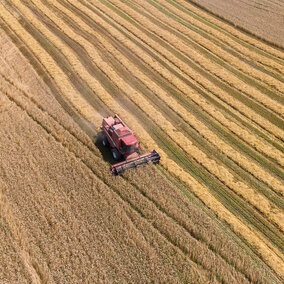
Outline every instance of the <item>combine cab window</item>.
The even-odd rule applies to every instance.
[[[123,141],[121,141],[122,151],[126,153],[133,153],[135,150],[135,144],[127,146]]]

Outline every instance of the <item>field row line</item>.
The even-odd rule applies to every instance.
[[[30,250],[29,244],[29,240],[27,238],[25,230],[20,222],[15,216],[13,208],[10,202],[6,196],[5,197],[4,191],[7,186],[2,180],[0,186],[0,216],[1,220],[5,220],[9,226],[9,230],[5,231],[5,236],[12,239],[13,244],[13,248],[21,261],[27,272],[29,276],[29,280],[35,283],[43,283],[41,282],[47,279],[45,273],[48,273],[48,278],[50,275],[50,271],[47,272],[42,270],[39,266],[37,262],[33,257]],[[0,277],[4,280],[5,278]]]
[[[159,6],[155,3],[150,4],[146,1],[135,1],[143,10],[148,12],[148,20],[144,19],[143,22],[149,22],[149,25],[154,23],[150,19],[151,16],[171,29],[171,34],[173,34],[177,37],[179,37],[179,32],[190,40],[190,44],[194,47],[194,44],[197,44],[222,60],[239,71],[241,71],[248,76],[254,78],[260,82],[265,83],[269,86],[283,93],[284,83],[267,74],[266,74],[244,62],[237,57],[231,54],[212,41],[202,36],[197,32],[186,27],[173,19],[164,13],[160,10],[164,11],[164,7]],[[276,102],[263,94],[256,89],[252,89],[246,88],[246,94],[261,102],[263,105],[271,107]],[[228,78],[223,71],[218,73],[215,73],[215,75],[227,81],[227,83],[244,92],[244,82],[238,78]],[[212,62],[205,55],[204,58],[208,61],[207,66]],[[141,12],[139,16],[144,17]],[[182,46],[180,50],[183,50]],[[215,63],[214,65],[219,65]]]
[[[220,98],[236,109],[241,113],[249,118],[267,131],[273,134],[280,139],[284,140],[284,133],[281,129],[265,119],[254,111],[242,103],[231,97],[231,95],[221,89],[214,84],[206,78],[200,78],[200,74],[194,70],[187,64],[186,64],[181,60],[173,56],[172,53],[167,50],[161,45],[157,46],[157,43],[153,41],[147,36],[141,37],[141,31],[136,28],[131,26],[128,21],[126,21],[122,18],[114,14],[112,10],[107,7],[103,5],[99,5],[99,8],[95,6],[100,10],[106,15],[107,15],[122,26],[127,30],[131,29],[134,30],[134,35],[141,39],[145,43],[161,53],[168,59],[169,59],[183,71],[204,87],[209,90],[216,96]],[[187,85],[185,89],[190,89]],[[96,5],[98,5],[97,1]]]
[[[185,55],[204,69],[232,87],[242,92],[247,94],[257,100],[260,100],[264,106],[268,106],[281,116],[284,112],[284,106],[267,97],[260,92],[256,89],[249,86],[239,79],[233,76],[215,64],[193,48],[185,44],[178,38],[173,34],[159,27],[153,23],[150,23],[143,15],[136,12],[123,3],[117,0],[111,0],[107,3],[112,3],[115,7],[135,20],[139,25],[140,34],[146,38],[140,27],[146,28],[150,31],[164,40],[175,48],[181,53]],[[133,25],[129,22],[126,28],[131,29]],[[166,21],[169,23],[171,20],[166,17]],[[151,9],[151,13],[155,13],[155,9]],[[95,3],[100,7],[99,3]],[[217,46],[214,50],[218,50]],[[164,16],[162,13],[160,17]]]
[[[208,206],[213,209],[220,218],[224,219],[240,234],[254,246],[255,246],[262,256],[279,275],[281,275],[283,271],[281,269],[280,260],[278,260],[278,256],[271,250],[271,243],[264,244],[260,237],[248,227],[243,224],[240,220],[223,207],[223,205],[214,198],[205,187],[195,181],[191,176],[176,165],[173,161],[169,160],[164,152],[161,153],[163,157],[162,164],[170,173],[179,178],[192,188],[192,189],[201,199]],[[112,98],[108,95],[104,98],[106,103],[108,103],[110,108],[113,107],[121,113],[123,118],[137,124],[138,134],[142,138],[142,142],[146,144],[149,147],[156,148],[152,146],[157,146],[144,130],[139,124],[135,117],[128,112],[121,109],[121,107],[116,105]],[[0,14],[3,19],[8,22],[10,27],[21,37],[25,36],[25,40],[29,36],[14,17],[6,13],[5,9],[0,9]],[[37,55],[41,59],[41,53]],[[47,63],[42,61],[43,65]],[[29,47],[34,50],[33,46]],[[4,7],[0,2],[0,6]]]
[[[107,51],[111,53],[116,59],[140,81],[153,92],[175,112],[176,112],[192,127],[204,138],[218,148],[222,152],[251,174],[257,177],[257,178],[270,185],[277,191],[283,195],[284,193],[284,189],[282,183],[277,179],[272,176],[267,177],[267,171],[264,170],[255,163],[249,160],[243,155],[222,140],[204,124],[197,120],[195,116],[188,111],[175,100],[172,97],[168,96],[166,92],[156,84],[147,76],[139,70],[139,68],[124,56],[114,47],[98,33],[93,29],[92,29],[80,19],[63,6],[62,7],[58,6],[60,10],[69,16],[82,30],[86,31],[90,34],[95,36],[97,41],[101,43]],[[284,167],[284,156],[282,163]],[[135,53],[141,58],[139,54]]]
[[[38,102],[36,98],[30,95],[24,88],[24,87],[19,85],[7,78],[5,74],[3,74],[1,70],[0,73],[0,77],[1,77],[20,93],[28,99],[45,115],[46,115],[51,118],[54,122],[67,132],[82,145],[88,148],[91,152],[95,152],[96,148],[94,148],[92,144],[88,143],[86,142],[88,141],[83,141],[82,137],[79,137],[76,132],[73,131],[73,129],[66,128],[55,116],[50,113]],[[58,129],[57,126],[56,129]]]
[[[163,117],[159,111],[149,104],[149,103],[145,98],[129,85],[124,80],[120,75],[116,73],[108,63],[104,62],[94,47],[85,39],[71,30],[61,19],[56,16],[40,3],[36,5],[41,11],[51,19],[55,19],[58,26],[64,33],[82,45],[88,53],[94,64],[96,64],[109,79],[121,90],[141,109],[151,117],[153,121],[175,141],[186,153],[190,153],[194,158],[229,187],[239,194],[244,197],[253,205],[266,215],[271,221],[275,223],[284,231],[284,223],[282,224],[283,217],[281,211],[276,209],[272,209],[272,205],[266,198],[249,187],[245,184],[239,181],[235,182],[234,176],[225,168],[217,164],[216,161],[210,159],[201,151],[169,122]],[[25,14],[32,23],[49,39],[51,32],[47,29],[35,19],[32,13],[28,10]],[[66,45],[62,44],[62,48],[61,50],[69,60],[72,60],[66,50]],[[78,69],[74,59],[75,70],[79,73],[84,69],[83,65]],[[58,38],[54,38],[52,42],[57,42]],[[23,11],[24,7],[19,7]],[[82,64],[78,62],[78,67]],[[90,76],[89,73],[86,78]]]
[[[88,40],[89,38],[86,34],[87,38]],[[57,10],[60,11],[61,14],[61,10]],[[56,11],[56,10],[55,9],[55,11]],[[48,21],[48,20],[47,19],[47,21]],[[71,25],[72,27],[72,24]],[[96,40],[96,42],[97,42],[97,41]],[[73,47],[73,49],[74,49],[74,48]],[[109,84],[109,83],[108,82],[108,84]]]
[[[219,30],[212,27],[197,19],[190,11],[186,11],[183,7],[176,3],[171,0],[157,0],[156,2],[160,3],[164,7],[166,8],[183,22],[184,21],[191,24],[207,34],[213,37],[218,39],[218,43],[225,44],[231,48],[235,51],[237,50],[240,54],[246,58],[250,58],[253,63],[257,62],[259,64],[267,68],[268,67],[274,69],[272,70],[277,70],[280,74],[284,73],[284,66],[274,61],[267,57],[256,52],[251,51],[250,49],[234,40],[226,34],[219,31]]]
[[[42,127],[43,127],[48,134],[53,136],[56,141],[58,142],[65,148],[70,152],[73,153],[79,162],[83,162],[92,172],[94,170],[93,169],[83,161],[81,155],[74,152],[76,150],[72,147],[70,148],[66,145],[65,145],[67,141],[63,140],[64,135],[59,135],[52,133],[52,132],[49,126],[50,122],[44,121],[46,120],[40,121],[35,117],[36,113],[31,113],[23,107],[20,101],[18,100],[21,98],[17,97],[15,100],[9,95],[13,101],[14,102],[25,111],[26,111],[29,116]],[[200,261],[200,265],[205,268],[205,269],[210,271],[210,265],[208,268],[208,263],[206,263],[206,258],[200,258],[200,260],[197,251],[194,258],[192,255],[193,252],[189,249],[188,243],[186,246],[181,244],[180,241],[177,245],[174,240],[174,236],[167,235],[166,232],[161,231],[158,227],[154,226],[159,232],[162,235],[175,247],[181,250],[181,252],[186,253],[190,257],[197,261]],[[134,209],[140,214],[141,210],[138,208]],[[219,262],[218,258],[221,256],[216,256],[218,257],[214,260],[218,262]],[[212,257],[215,258],[214,255],[215,254],[212,250]],[[130,203],[131,207],[137,207]],[[217,274],[222,272],[221,271],[223,270],[218,271],[220,272],[216,271]],[[59,130],[58,125],[57,127],[55,126],[56,129]],[[49,114],[45,112],[48,116],[50,118]],[[173,219],[169,215],[168,219],[169,218]],[[224,260],[221,260],[221,264]],[[63,129],[65,129],[64,126]],[[132,191],[134,190],[129,190]]]
[[[230,129],[238,136],[248,142],[260,152],[273,157],[278,163],[283,164],[283,154],[279,151],[272,147],[261,139],[257,138],[242,127],[233,122],[229,120],[219,111],[209,103],[202,98],[201,96],[191,89],[183,82],[178,78],[172,74],[160,64],[155,61],[140,48],[124,36],[117,31],[111,26],[96,16],[93,12],[88,10],[82,5],[73,1],[68,1],[75,5],[76,4],[79,9],[83,11],[95,21],[95,22],[104,26],[108,32],[125,45],[129,49],[135,54],[148,64],[153,69],[160,74],[180,90],[188,98],[196,103],[201,106],[203,110],[210,113],[214,117],[223,125],[224,125]],[[86,25],[80,21],[81,24],[92,33],[93,31]],[[66,13],[71,14],[67,10]],[[79,18],[75,20],[79,20]]]
[[[16,35],[20,34],[22,32],[27,34],[27,39],[26,37],[24,41],[30,49],[33,45],[32,51],[33,50],[36,56],[41,55],[40,57],[42,62],[45,62],[44,67],[48,70],[52,77],[55,81],[62,94],[69,100],[79,113],[80,113],[90,121],[98,123],[102,119],[98,119],[98,114],[94,112],[94,111],[90,106],[76,91],[70,83],[65,73],[59,68],[55,62],[51,57],[44,49],[39,46],[37,42],[33,37],[26,33],[23,27],[19,24],[17,24],[17,30]],[[1,15],[3,19],[6,23],[12,20],[14,17],[8,12],[4,13],[4,11]],[[8,10],[3,5],[3,11]]]
[[[249,45],[254,47],[263,52],[273,56],[281,60],[282,63],[284,63],[283,53],[277,49],[270,46],[257,39],[242,32],[221,20],[217,18],[221,18],[218,16],[217,17],[211,12],[207,12],[197,7],[193,4],[198,4],[193,0],[187,1],[179,0],[175,0],[179,5],[189,11],[194,13],[208,22],[212,24],[225,33],[229,36],[233,36],[235,38],[240,40]],[[191,4],[190,2],[195,3]]]
[[[207,244],[193,237],[189,230],[186,229],[183,225],[179,223],[179,227],[178,231],[184,230],[191,236],[187,236],[187,241],[191,240],[186,246],[184,241],[183,243],[181,238],[178,243],[176,244],[175,237],[170,235],[168,235],[169,240],[170,238],[171,243],[175,243],[177,247],[179,248],[193,259],[197,261],[207,270],[212,271],[214,267],[216,263],[220,264],[217,266],[220,270],[214,271],[215,275],[222,274],[222,267],[226,266],[226,270],[231,271],[225,259],[221,259],[224,258],[218,254],[215,257],[215,252],[209,248]],[[55,140],[62,144],[62,146],[66,147],[72,154],[72,147],[71,149],[67,146],[68,142],[62,139],[63,135],[53,133],[48,125],[53,124],[52,122],[47,122],[43,123],[45,120],[45,116],[38,114],[37,116],[42,118],[42,122],[37,121],[39,119],[35,117],[36,113],[32,114],[27,110],[30,117],[34,120],[39,122],[42,127],[44,127],[47,132],[55,138]],[[201,252],[205,249],[210,251],[211,258],[209,263],[207,262],[208,258],[199,257],[198,251]],[[167,215],[169,219],[174,220],[172,216],[160,209],[159,209],[159,205],[153,203],[153,201],[149,198],[141,194],[141,197],[146,198],[150,203],[155,205],[162,213]],[[27,99],[31,100],[31,97],[13,84],[14,89],[15,88],[22,93]],[[57,131],[61,131],[66,129],[61,125],[56,126],[58,120],[55,120],[56,124],[54,126]],[[48,118],[53,119],[47,111],[40,108],[39,109],[43,114],[48,116]],[[196,246],[196,251],[188,249]],[[22,104],[19,100],[21,98],[17,97],[17,103]],[[37,109],[39,105],[32,101]],[[73,153],[79,159],[80,155]],[[204,255],[208,255],[208,251],[207,254],[204,250]],[[161,229],[157,228],[162,234]],[[212,258],[215,261],[211,263]],[[140,207],[136,211],[140,211]],[[181,235],[185,235],[184,231]],[[57,126],[61,126],[62,130],[61,129]],[[14,96],[15,91],[12,95]],[[211,267],[212,263],[214,266]],[[189,244],[192,243],[192,246]]]

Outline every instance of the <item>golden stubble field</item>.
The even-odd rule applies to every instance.
[[[284,189],[283,73],[284,65],[283,52],[245,34],[185,1],[160,0],[156,1],[75,1],[26,1],[13,0],[0,2],[0,125],[1,132],[0,195],[0,224],[1,250],[0,283],[79,283],[148,282],[152,281],[176,283],[184,282],[199,283],[280,283],[283,279],[283,193]],[[159,167],[150,166],[127,172],[123,177],[112,177],[109,172],[109,163],[105,152],[95,140],[102,117],[116,112],[134,129],[145,151],[155,149],[163,156]]]

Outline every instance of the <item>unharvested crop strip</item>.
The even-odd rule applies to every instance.
[[[115,30],[108,24],[101,20],[94,14],[91,11],[84,9],[84,6],[78,3],[77,5],[80,9],[85,11],[92,19],[102,25],[116,38],[120,41],[124,43],[128,48],[136,54],[148,64],[156,71],[172,83],[189,98],[199,105],[204,111],[208,112],[222,124],[232,131],[242,139],[250,144],[261,152],[273,157],[275,159],[280,163],[279,158],[283,156],[281,152],[270,146],[270,145],[251,134],[242,127],[231,121],[226,118],[223,114],[210,104],[206,101],[198,94],[192,90],[183,82],[170,73],[162,66],[156,62],[153,62],[152,58],[145,53],[142,49],[138,47],[125,37]],[[63,10],[62,6],[60,9]]]
[[[269,86],[274,88],[281,92],[284,90],[284,83],[252,67],[244,62],[238,58],[234,56],[211,41],[203,37],[199,33],[187,28],[169,17],[159,10],[161,7],[151,1],[152,5],[151,5],[146,1],[135,1],[152,16],[158,19],[171,28],[171,34],[175,35],[177,31],[186,36],[190,39],[190,42],[193,47],[196,42],[201,46],[210,51],[212,54],[217,56],[222,59],[229,64],[233,66],[238,70],[240,70],[246,74],[257,79],[261,82],[265,82]],[[256,90],[247,88],[247,93],[255,99],[262,103],[262,104],[273,108],[273,105],[278,103]],[[219,77],[221,77],[233,86],[244,89],[244,83],[237,78],[231,78],[225,75],[224,71]],[[206,65],[208,66],[208,62]]]
[[[189,11],[194,13],[208,22],[213,24],[220,29],[221,29],[221,31],[230,36],[232,36],[256,48],[256,50],[261,50],[264,54],[267,53],[281,60],[282,65],[284,63],[284,59],[283,54],[282,52],[266,44],[261,41],[256,39],[251,36],[249,36],[221,20],[217,19],[215,18],[217,17],[212,16],[212,12],[209,13],[204,11],[200,8],[198,8],[194,5],[192,5],[189,1],[175,0],[178,3],[183,7]],[[191,3],[197,4],[194,0],[190,0]]]
[[[235,162],[243,167],[249,172],[264,182],[269,184],[277,191],[284,195],[284,191],[282,183],[280,182],[272,176],[268,177],[268,173],[256,164],[247,159],[246,157],[227,144],[216,135],[207,127],[199,121],[189,112],[185,109],[173,99],[162,89],[141,72],[137,66],[131,62],[94,30],[93,30],[81,20],[63,7],[59,7],[61,11],[64,11],[71,18],[84,30],[95,36],[98,41],[105,47],[107,51],[111,53],[115,58],[139,80],[140,80],[151,90],[157,95],[172,109],[176,112],[190,125],[195,129],[208,141],[212,143],[221,151]],[[284,156],[282,160],[282,165],[284,165]]]
[[[181,19],[197,27],[208,34],[214,37],[217,37],[220,42],[224,43],[229,46],[234,50],[236,50],[242,54],[247,58],[250,58],[253,62],[257,62],[259,64],[272,68],[280,73],[284,73],[284,66],[270,59],[265,56],[253,51],[241,44],[236,41],[234,41],[231,37],[215,28],[210,25],[206,24],[202,21],[192,12],[187,10],[177,3],[170,0],[158,0],[158,2],[176,15]]]
[[[52,132],[49,126],[49,123],[43,122],[38,120],[35,113],[30,113],[30,110],[27,110],[24,108],[19,100],[19,98],[15,99],[12,95],[8,94],[7,95],[11,100],[24,110],[29,116],[32,119],[38,124],[50,135],[65,148],[70,152],[75,155],[75,156],[79,162],[83,162],[87,167],[93,171],[93,169],[88,166],[81,158],[78,154],[76,154],[72,148],[66,148],[65,142],[64,139],[62,141],[62,136],[59,136],[53,133]],[[166,232],[161,231],[157,226],[154,226],[159,232],[160,233],[168,239],[172,245],[176,247],[187,254],[191,255],[191,252],[187,249],[189,248],[185,248],[183,244],[180,244],[176,245],[171,236],[167,236]],[[131,207],[133,207],[136,211],[141,213],[141,210],[135,206],[130,202]],[[206,269],[208,269],[208,263],[206,264],[201,258],[201,262],[203,262]],[[123,199],[128,203],[127,199]]]
[[[63,95],[74,105],[79,112],[89,120],[94,122],[98,120],[98,115],[90,106],[85,100],[81,98],[79,94],[75,91],[73,87],[70,83],[66,75],[58,67],[56,63],[46,51],[38,45],[34,38],[29,35],[17,21],[12,25],[8,24],[9,23],[13,22],[15,18],[7,11],[5,7],[1,4],[2,6],[1,17],[12,29],[20,38],[22,38],[21,34],[25,34],[26,36],[24,40],[26,44],[34,53],[40,60],[45,67],[51,75],[55,81]]]
[[[134,89],[129,85],[105,62],[101,58],[94,48],[90,43],[80,36],[75,34],[64,22],[39,3],[37,3],[38,8],[42,10],[49,18],[53,17],[60,26],[60,29],[70,37],[79,42],[86,50],[93,61],[109,78],[114,84],[126,94],[140,108],[151,117],[154,122],[160,127],[188,153],[189,153],[200,163],[212,173],[225,183],[229,187],[248,200],[253,205],[266,215],[271,221],[276,223],[280,228],[284,229],[284,224],[282,224],[282,214],[279,210],[275,209],[272,211],[271,205],[267,199],[242,182],[235,182],[234,177],[228,170],[223,167],[218,165],[216,161],[208,159],[208,157],[195,146],[180,132],[179,132],[152,106]],[[37,26],[46,36],[46,37],[51,39],[53,36],[44,26],[35,20],[33,14],[19,5],[21,9],[33,24]],[[93,83],[100,84],[94,79],[89,79],[90,75],[86,72],[83,71],[84,67],[74,59],[74,69],[82,73],[85,80],[89,83],[95,82]],[[67,52],[67,46],[61,43],[61,50],[69,60],[71,63],[71,59],[69,53],[73,51]],[[55,36],[53,41],[57,40]]]
[[[238,90],[253,97],[254,99],[261,100],[261,102],[264,106],[268,106],[281,116],[284,112],[284,107],[280,104],[269,98],[265,96],[255,88],[249,86],[239,79],[233,76],[221,68],[217,66],[200,53],[193,48],[188,45],[184,44],[180,39],[173,34],[159,27],[155,24],[148,21],[146,17],[138,13],[130,8],[126,5],[116,0],[112,0],[108,2],[110,2],[117,8],[125,13],[131,17],[137,22],[145,29],[146,28],[155,34],[174,47],[180,52],[185,55],[203,68],[221,80]],[[158,11],[157,13],[160,17],[164,17],[164,15]],[[152,13],[155,13],[155,9],[151,9]],[[213,49],[218,51],[218,46]],[[172,21],[167,18],[168,23]],[[199,34],[195,37],[199,38]],[[131,25],[129,24],[128,29]]]
[[[88,144],[87,142],[82,139],[82,137],[78,136],[76,132],[73,131],[73,129],[66,128],[55,116],[51,114],[33,97],[26,91],[19,86],[13,81],[12,81],[3,74],[0,71],[0,77],[1,77],[16,89],[20,93],[24,96],[31,101],[31,103],[35,105],[42,113],[48,116],[58,125],[66,131],[75,139],[82,145],[86,147],[92,152],[94,153],[96,151],[96,147],[95,149],[92,144]]]
[[[173,162],[169,160],[164,152],[161,153],[163,157],[162,164],[173,174],[181,179],[190,186],[195,193],[211,208],[215,211],[220,218],[224,219],[239,233],[252,243],[251,244],[257,248],[262,256],[273,268],[279,275],[282,275],[281,265],[277,255],[270,250],[268,246],[263,243],[260,239],[257,234],[247,227],[239,220],[227,210],[209,193],[207,189],[195,181],[190,175],[185,172],[180,168]],[[121,113],[123,117],[135,124],[135,122],[137,123],[136,128],[141,131],[138,131],[138,135],[142,137],[142,142],[144,142],[148,147],[153,148],[153,146],[156,146],[152,139],[149,137],[142,127],[140,127],[134,116],[122,109],[114,103],[112,99],[106,96],[104,101],[109,104],[109,107],[113,107]],[[18,23],[12,16],[7,16],[2,8],[0,10],[0,14],[9,24],[12,28],[13,27],[17,32],[20,25]],[[18,33],[19,36],[23,36],[27,33],[22,29],[20,34]],[[3,8],[2,3],[0,5]]]

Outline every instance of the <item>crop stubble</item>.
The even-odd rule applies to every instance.
[[[187,152],[189,153],[212,173],[222,180],[222,181],[239,194],[243,196],[252,204],[269,217],[274,222],[283,228],[281,212],[274,208],[273,211],[271,206],[265,198],[241,182],[234,182],[234,177],[225,168],[220,166],[213,160],[210,161],[207,156],[191,143],[183,134],[179,132],[154,108],[149,105],[145,99],[130,86],[105,62],[104,63],[97,52],[96,54],[94,47],[91,47],[89,43],[83,38],[73,33],[67,25],[55,16],[53,16],[62,29],[72,38],[76,39],[84,46],[95,63],[110,77],[111,81],[121,89],[124,93],[128,93],[128,95],[145,113],[149,114],[160,127]],[[92,82],[90,77],[87,73],[83,78],[89,82]],[[79,68],[75,67],[78,73],[80,69],[83,75],[82,68],[84,67],[79,65]],[[67,53],[65,53],[66,48],[62,47],[61,51],[69,58]],[[38,29],[45,30],[43,26],[38,26]],[[99,88],[94,85],[93,89],[96,90]],[[42,8],[39,4],[38,2],[38,7]],[[44,13],[48,13],[47,9]],[[98,82],[95,83],[98,87]],[[75,60],[73,65],[75,66]],[[281,183],[279,185],[281,188]]]
[[[163,158],[162,165],[166,168],[173,174],[178,177],[191,187],[194,192],[207,204],[207,206],[213,208],[217,215],[228,222],[233,228],[255,246],[258,248],[259,252],[266,261],[281,275],[281,261],[277,260],[277,255],[269,251],[268,247],[272,247],[267,243],[267,247],[252,230],[245,226],[233,215],[228,211],[209,193],[205,187],[199,184],[189,175],[168,159],[166,154],[161,151]],[[110,97],[95,79],[90,76],[70,49],[67,53],[68,48],[53,36],[49,32],[42,27],[39,29],[55,41],[57,48],[59,45],[61,50],[72,65],[72,66],[93,89],[98,96],[114,111],[120,112],[127,121],[132,121],[132,125],[139,122],[130,113],[125,110],[122,111],[115,101]],[[56,63],[52,61],[48,55],[43,52],[37,44],[14,19],[2,11],[1,15],[10,26],[21,37],[24,33],[25,42],[28,41],[29,46],[45,66],[48,71],[55,77],[59,74],[65,81],[67,86],[68,81],[60,69],[56,69]],[[95,51],[91,51],[92,46],[83,40],[85,46],[94,62],[97,66],[106,72],[108,76],[112,75],[112,82],[127,93],[127,91],[132,90],[134,95],[136,91],[129,86],[120,82],[121,78],[113,69],[109,67],[105,61],[104,63]],[[165,131],[171,130],[172,137],[176,137],[176,131],[172,125],[160,115],[158,111],[153,108],[153,106],[147,105],[147,101],[141,101],[137,101],[133,95],[132,100],[149,113],[157,114],[157,118],[163,119],[163,127]],[[147,134],[142,127],[135,126],[138,130],[138,136],[143,137],[142,142],[149,148],[158,148],[155,142]],[[89,111],[88,103],[84,102],[87,106],[78,108],[78,101],[73,99],[74,106],[87,118],[94,121],[95,113],[90,109]],[[182,134],[178,133],[181,141],[185,141],[188,147],[184,149],[190,151],[191,143]],[[24,11],[24,7],[20,7],[20,11],[27,16],[28,12]],[[206,157],[204,157],[204,163],[210,164]],[[54,68],[49,68],[48,64],[54,65]],[[156,89],[157,93],[162,94],[161,90]],[[199,149],[196,149],[197,153],[202,154]],[[62,92],[67,96],[67,91]],[[147,83],[144,76],[144,83]],[[36,21],[34,25],[39,25]],[[61,82],[57,80],[57,85]],[[47,57],[48,61],[44,61]],[[97,116],[97,121],[100,119]],[[156,118],[156,123],[159,123]],[[142,74],[140,74],[140,80]]]
[[[283,194],[282,189],[282,183],[276,180],[273,182],[274,177],[268,178],[267,173],[256,164],[251,162],[250,161],[220,139],[211,131],[203,124],[198,121],[192,114],[187,111],[173,99],[167,95],[167,93],[140,71],[139,68],[124,56],[114,47],[110,44],[105,39],[83,22],[79,18],[75,16],[62,6],[58,6],[60,10],[65,12],[71,18],[84,30],[94,35],[99,42],[102,43],[106,50],[112,54],[118,61],[136,77],[140,80],[150,89],[164,101],[168,106],[176,111],[182,118],[199,132],[201,132],[202,136],[215,145],[219,150],[223,152],[239,164],[244,165],[245,169],[254,175],[254,174],[260,179],[265,182],[270,179],[269,185],[273,185],[274,184],[273,188]],[[143,57],[143,61],[146,57],[142,54],[141,50],[136,51],[136,55],[138,51],[140,57],[144,56]],[[281,163],[283,166],[284,160],[281,156],[277,156],[281,159]],[[149,62],[150,58],[148,57],[146,61]],[[278,154],[282,155],[280,152]]]

